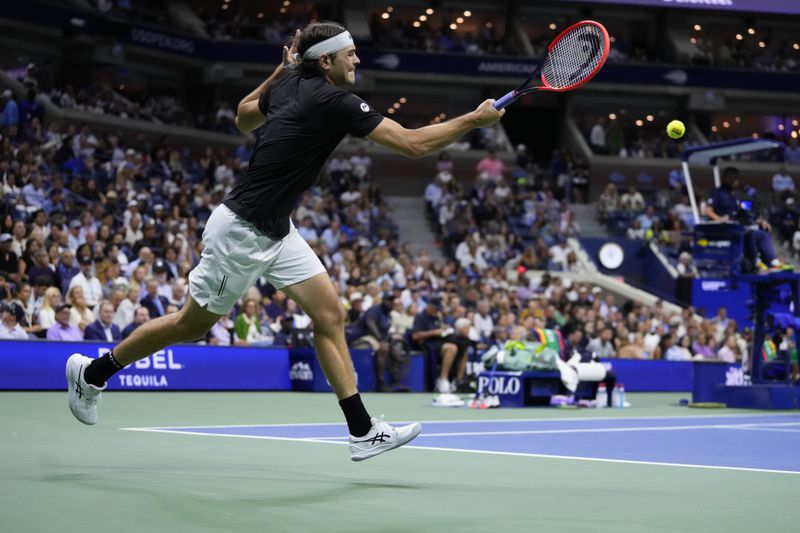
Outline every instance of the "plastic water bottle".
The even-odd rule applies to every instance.
[[[607,395],[606,384],[600,384],[597,391],[596,398],[596,408],[605,408],[607,405],[608,396]]]
[[[615,387],[612,393],[612,403],[613,407],[621,408],[625,406],[625,395],[624,384],[618,382]]]

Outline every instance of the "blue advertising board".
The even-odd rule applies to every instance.
[[[288,348],[219,347],[196,345],[175,345],[160,351],[127,367],[112,378],[107,386],[111,390],[290,390]],[[71,354],[78,352],[91,357],[97,357],[111,348],[114,344],[87,342],[21,341],[1,340],[0,345],[0,390],[65,390],[65,362]]]
[[[291,390],[315,392],[333,391],[325,376],[314,349],[292,349],[289,354]],[[360,391],[374,391],[376,386],[374,358],[370,350],[350,350],[356,377],[356,385]]]

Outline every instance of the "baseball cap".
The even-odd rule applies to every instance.
[[[5,97],[11,97],[12,95],[12,91],[9,89],[7,89],[3,91],[2,96]]]
[[[12,234],[4,233],[2,234],[0,234],[0,243],[4,242],[8,242],[12,240],[14,238],[10,235]]]
[[[64,303],[57,305],[54,309],[55,313],[58,313],[65,309],[71,309],[71,305],[69,304]]]
[[[92,257],[87,255],[86,255],[79,257],[79,263],[84,265],[93,263]]]
[[[161,260],[159,259],[154,263],[153,270],[156,272],[165,272],[167,271],[167,267],[165,263]]]
[[[363,299],[363,295],[359,292],[355,292],[351,294],[350,298],[350,302],[354,302],[354,301]]]
[[[76,229],[81,227],[81,223],[79,220],[75,219],[75,220],[70,221],[69,227],[73,229]]]

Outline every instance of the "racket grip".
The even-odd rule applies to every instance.
[[[493,105],[494,108],[499,110],[504,108],[513,102],[517,96],[516,91],[513,90],[508,93],[495,102]]]

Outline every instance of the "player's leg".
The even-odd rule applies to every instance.
[[[108,353],[96,359],[92,359],[79,353],[74,354],[67,360],[68,403],[71,411],[79,421],[89,425],[96,423],[97,417],[97,401],[109,378],[129,364],[148,356],[172,344],[197,339],[205,334],[220,316],[200,307],[190,296],[181,311],[146,322],[135,330],[129,337]]]
[[[97,400],[108,379],[126,366],[169,345],[202,337],[221,316],[226,314],[246,289],[252,286],[261,273],[262,267],[270,258],[270,253],[257,243],[253,230],[223,204],[213,212],[207,223],[203,238],[204,248],[201,261],[189,275],[190,296],[181,311],[147,322],[135,330],[132,335],[107,354],[93,360],[78,353],[71,356],[67,362],[68,399],[71,411],[82,423],[95,424],[97,417]]]
[[[319,360],[324,372],[336,394],[348,425],[350,436],[351,461],[360,461],[401,446],[411,441],[421,432],[421,427],[418,423],[395,428],[380,419],[370,417],[363,404],[355,382],[355,375],[344,332],[345,312],[333,288],[331,280],[325,271],[303,281],[281,289],[300,306],[313,320],[314,342]]]
[[[190,295],[186,303],[179,312],[168,315],[146,322],[134,330],[130,336],[114,348],[113,354],[118,363],[124,367],[136,361],[146,357],[162,349],[167,346],[181,342],[196,340],[204,336],[207,332],[219,319],[222,315],[209,311],[198,304]]]
[[[313,321],[314,343],[320,363],[337,397],[342,400],[357,393],[353,364],[346,344],[344,331],[345,311],[340,303],[327,273],[320,273],[306,280],[281,289],[306,312]]]

